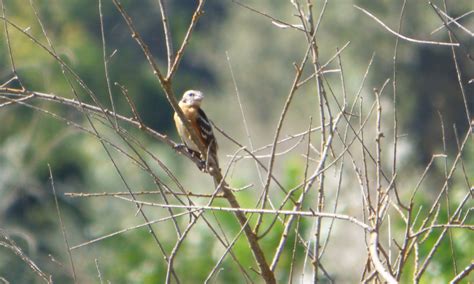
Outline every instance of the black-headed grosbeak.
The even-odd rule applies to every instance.
[[[216,164],[217,168],[219,168],[217,156],[217,151],[218,147],[215,136],[214,137],[212,126],[204,111],[200,108],[204,96],[201,91],[193,90],[189,90],[184,93],[182,98],[179,103],[179,106],[188,120],[191,126],[198,135],[198,137],[206,149],[207,153],[204,155],[199,150],[199,149],[192,139],[190,134],[181,120],[177,113],[174,113],[174,119],[177,131],[182,141],[191,153],[198,155],[203,161],[205,163],[201,169],[203,169],[208,165],[209,157],[213,159]],[[208,157],[208,161],[204,161],[204,157]]]

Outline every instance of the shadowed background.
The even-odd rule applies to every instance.
[[[47,165],[51,165],[63,217],[71,243],[75,244],[143,222],[135,213],[136,208],[123,201],[107,198],[84,199],[65,197],[63,192],[112,192],[127,191],[98,140],[39,112],[17,105],[0,109],[0,227],[8,231],[25,252],[59,283],[71,281],[65,246],[58,225]],[[229,66],[232,66],[254,147],[258,148],[271,142],[276,125],[294,76],[293,63],[301,60],[307,47],[303,34],[274,26],[270,20],[229,1],[208,0],[172,85],[177,97],[188,89],[200,89],[206,96],[203,107],[215,124],[248,146]],[[454,123],[459,133],[465,133],[468,125],[450,48],[415,44],[400,40],[398,54],[398,96],[397,107],[400,125],[399,174],[403,179],[401,183],[413,186],[433,154],[444,152],[439,112],[445,125],[447,152],[454,153],[457,149],[453,128]],[[359,86],[370,59],[374,55],[373,63],[363,90],[368,108],[373,100],[372,89],[380,87],[392,74],[395,37],[352,6],[356,4],[374,13],[393,29],[397,29],[402,1],[362,1],[330,1],[317,35],[321,62],[325,63],[336,51],[350,41],[342,56],[348,95],[352,99]],[[88,0],[50,1],[33,1],[58,53],[79,75],[106,106],[110,107],[103,65],[98,2]],[[132,38],[120,15],[110,1],[103,1],[103,11],[107,54],[114,54],[109,61],[110,80],[126,87],[145,124],[178,140],[172,121],[172,112],[143,54]],[[73,251],[76,267],[82,283],[97,281],[94,259],[98,259],[104,279],[121,283],[154,283],[162,281],[167,268],[146,229],[132,231]],[[18,32],[10,29],[12,52],[19,77],[28,89],[74,98],[58,64],[48,54]],[[201,282],[223,252],[205,226],[200,226],[183,246],[176,268],[184,283]],[[161,159],[177,175],[189,191],[209,193],[214,186],[209,176],[201,174],[195,166],[167,146],[132,128],[131,133]],[[157,1],[122,1],[161,67],[166,67],[166,51]],[[442,41],[449,41],[445,28],[429,36],[442,22],[427,2],[413,1],[407,4],[401,32],[411,37]],[[351,248],[352,236],[338,234],[336,229],[333,246],[325,255],[336,280],[355,281],[364,263],[353,254],[364,246]],[[307,130],[311,116],[317,117],[317,96],[305,96],[315,90],[314,85],[304,87],[293,101],[281,137]],[[46,41],[28,0],[4,1],[7,17],[46,45]],[[194,1],[166,1],[174,47],[180,44],[195,7]],[[9,251],[0,248],[0,275],[15,284],[38,281],[26,265]],[[300,151],[293,151],[281,157],[276,170],[285,186],[291,188],[302,179],[305,160]],[[113,153],[133,190],[154,190],[153,180],[124,157]],[[293,24],[298,22],[288,1],[244,1],[244,3]],[[234,187],[259,183],[253,160],[245,159],[236,164],[227,180]],[[87,126],[83,116],[77,111],[38,100],[37,105]],[[3,27],[0,48],[0,78],[3,83],[12,76]],[[237,147],[218,133],[221,163],[225,166]],[[117,87],[112,86],[116,111],[131,117],[130,108]],[[430,180],[424,191],[427,199],[432,199],[429,184],[438,184],[444,174],[444,163],[439,163],[430,174]],[[224,271],[219,274],[218,282],[239,281],[240,275],[228,261],[223,264]],[[393,116],[392,89],[383,93],[384,119],[389,126]],[[463,83],[474,78],[474,63],[463,57],[459,60]],[[452,2],[449,15],[458,16],[474,8],[470,0]],[[436,269],[428,273],[435,279],[449,279],[452,275],[451,268],[440,260]],[[171,222],[160,225],[158,232],[171,249],[175,235]],[[350,178],[344,182],[349,189],[342,195],[342,212],[353,213]],[[474,53],[474,38],[453,27],[466,52]],[[466,241],[455,245],[456,252],[462,256],[474,242],[472,235],[466,234]],[[327,79],[335,94],[341,93],[338,73],[328,73]],[[466,152],[466,171],[472,173],[474,149],[471,142]],[[465,84],[468,107],[473,112],[474,84]],[[244,207],[254,206],[245,195],[257,194],[251,189],[237,194]],[[235,251],[252,266],[250,251],[240,248],[238,243]],[[230,214],[225,229],[235,234],[239,230]],[[463,25],[474,31],[474,15],[462,19]],[[105,136],[120,144],[114,133],[98,125]],[[274,247],[279,239],[275,233],[262,246]],[[315,0],[315,15],[319,14],[323,2]],[[159,210],[146,209],[152,217],[161,217]],[[287,254],[281,265],[287,265],[291,257]],[[327,69],[336,69],[338,64],[332,63]],[[90,101],[85,94],[79,94],[86,102]],[[353,238],[364,241],[362,234]],[[194,274],[186,273],[191,266]],[[387,127],[387,141],[391,130]]]

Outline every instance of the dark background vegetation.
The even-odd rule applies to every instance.
[[[18,105],[0,109],[0,228],[7,230],[21,248],[59,283],[71,282],[65,247],[58,224],[47,164],[51,166],[66,228],[72,245],[141,222],[131,205],[112,199],[84,199],[64,197],[63,192],[112,192],[125,190],[98,141],[94,138],[36,111]],[[292,64],[299,59],[307,44],[300,33],[276,28],[270,21],[229,1],[208,0],[174,82],[174,92],[179,94],[188,89],[201,89],[206,95],[204,109],[217,124],[245,142],[245,133],[242,127],[226,56],[228,52],[244,102],[256,148],[269,143],[294,72]],[[400,126],[400,174],[404,184],[414,184],[433,154],[444,152],[439,112],[445,125],[447,152],[454,153],[457,149],[452,125],[462,134],[469,128],[452,58],[451,48],[419,45],[400,41],[398,59],[398,110]],[[396,30],[402,1],[359,1],[330,1],[318,35],[318,43],[323,63],[346,42],[351,42],[343,56],[348,88],[355,93],[372,54],[375,58],[365,89],[368,101],[372,100],[371,89],[380,86],[391,74],[395,38],[354,8],[353,4],[366,7]],[[33,1],[58,52],[75,70],[104,103],[109,104],[105,82],[98,8],[98,1],[93,0]],[[146,124],[177,139],[172,120],[172,112],[140,49],[132,39],[120,15],[110,1],[103,0],[104,24],[108,53],[116,52],[110,61],[110,78],[127,88]],[[146,229],[136,230],[72,252],[82,283],[97,282],[94,259],[98,259],[103,277],[117,283],[159,283],[166,269]],[[12,47],[18,74],[27,89],[73,97],[57,63],[45,52],[19,33],[11,30]],[[166,64],[165,46],[157,1],[123,1],[141,34],[162,66]],[[216,251],[211,234],[203,229],[185,247],[186,257],[180,259],[177,272],[184,276],[191,266],[194,273],[184,278],[186,284],[205,277],[216,260]],[[448,41],[446,30],[429,35],[441,22],[426,1],[408,1],[401,32],[412,37]],[[163,160],[196,192],[205,192],[212,184],[209,178],[201,175],[187,160],[135,129],[132,133]],[[195,0],[166,1],[175,48],[180,44],[195,7]],[[7,17],[46,44],[28,0],[4,1]],[[38,280],[25,264],[9,251],[0,248],[0,275],[13,283],[30,283]],[[317,104],[296,98],[284,134],[303,132],[308,126],[308,115]],[[287,1],[245,1],[277,17],[296,23]],[[120,168],[126,172],[137,190],[153,189],[152,179],[120,159]],[[303,169],[301,158],[296,154],[285,157],[286,166],[281,169],[289,186],[301,176]],[[0,78],[3,83],[12,76],[3,27],[0,45]],[[56,105],[38,101],[38,105],[82,124],[84,119],[78,112]],[[472,258],[473,236],[465,232],[464,241],[456,244],[455,250],[464,262]],[[457,16],[474,8],[472,1],[448,1],[451,16]],[[474,63],[461,56],[459,62],[464,84],[474,77]],[[430,279],[449,279],[452,274],[451,267],[438,260],[438,270],[430,272]],[[130,108],[114,86],[117,112],[131,116]],[[231,183],[243,186],[256,175],[250,170],[243,170],[241,175],[232,177]],[[474,148],[471,142],[465,154],[467,173],[474,173]],[[474,55],[474,39],[456,29],[460,42]],[[221,283],[238,282],[239,274],[229,269],[219,274]],[[430,174],[431,184],[437,184],[444,173],[444,164],[439,162]],[[219,135],[221,160],[225,161],[233,148]],[[392,117],[393,103],[389,90],[383,100],[388,122]],[[465,84],[468,106],[474,112],[474,84]],[[336,270],[336,279],[357,280],[359,276]],[[474,31],[474,15],[461,22]],[[428,185],[422,191],[428,201],[433,193]],[[241,253],[251,262],[250,252],[242,248]],[[315,10],[321,10],[322,1],[315,1]],[[230,226],[227,230],[237,232],[239,228]],[[246,196],[238,195],[244,205]],[[268,245],[277,240],[270,237]],[[442,253],[450,254],[447,246]]]

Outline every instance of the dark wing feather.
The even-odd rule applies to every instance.
[[[205,143],[206,148],[207,146],[208,155],[212,157],[212,159],[215,163],[215,164],[219,169],[219,164],[217,154],[217,149],[218,147],[216,139],[213,133],[212,125],[203,110],[199,109],[198,110],[197,122],[200,132],[201,136]]]
[[[213,132],[212,126],[209,120],[204,112],[200,108],[198,111],[197,123],[200,129],[200,131],[201,135],[204,140],[206,145],[210,145],[215,139]]]

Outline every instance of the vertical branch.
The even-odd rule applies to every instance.
[[[376,144],[376,205],[375,228],[379,230],[380,223],[382,218],[381,213],[381,204],[383,197],[381,182],[381,140],[383,136],[381,129],[381,120],[382,108],[380,102],[380,94],[378,90],[374,89],[375,98],[377,107],[376,130],[376,136],[375,140]]]
[[[11,41],[9,33],[8,25],[6,19],[7,19],[6,10],[3,0],[0,0],[0,3],[2,11],[2,16],[4,20],[4,26],[5,38],[9,56],[12,72],[15,76],[13,78],[17,80],[23,90],[25,89],[17,73],[15,62],[13,55],[13,52],[11,46]]]
[[[109,73],[109,60],[114,54],[108,56],[102,6],[102,0],[98,2],[104,71],[112,112],[103,107],[95,94],[85,83],[58,55],[33,5],[34,0],[30,1],[47,42],[45,45],[10,21],[4,3],[0,0],[6,42],[13,78],[0,86],[0,98],[8,101],[0,103],[1,108],[17,103],[62,120],[92,135],[99,140],[115,170],[128,191],[120,194],[130,195],[146,223],[139,227],[148,227],[167,264],[166,283],[180,283],[173,266],[197,222],[203,220],[226,250],[208,275],[206,282],[212,281],[227,256],[230,254],[248,283],[254,280],[233,253],[234,245],[243,233],[246,238],[247,251],[251,252],[263,281],[267,283],[276,283],[275,273],[291,235],[295,231],[289,274],[290,283],[299,264],[300,248],[304,256],[302,274],[316,283],[326,276],[332,282],[321,261],[332,235],[333,217],[323,225],[324,216],[336,215],[340,193],[346,180],[346,154],[350,157],[361,190],[364,221],[364,229],[367,259],[362,279],[366,281],[398,283],[410,257],[414,257],[413,281],[420,281],[432,262],[436,261],[436,255],[443,241],[449,237],[454,268],[452,283],[462,281],[474,268],[473,264],[458,269],[451,234],[454,228],[473,229],[468,223],[470,208],[464,208],[474,191],[469,182],[469,177],[462,158],[464,148],[472,134],[470,129],[463,141],[458,141],[458,152],[449,170],[447,155],[434,155],[412,192],[409,207],[404,207],[398,195],[397,186],[399,139],[399,114],[397,110],[399,97],[398,52],[400,38],[414,43],[451,46],[453,61],[468,122],[472,120],[458,59],[461,53],[454,49],[457,38],[444,19],[457,23],[437,7],[432,5],[448,29],[450,43],[415,40],[401,35],[407,0],[403,1],[397,31],[393,31],[367,11],[358,7],[396,37],[392,60],[393,116],[393,158],[391,162],[391,176],[384,173],[386,146],[391,143],[384,141],[382,117],[386,112],[381,103],[382,92],[389,80],[385,82],[380,90],[375,90],[374,102],[363,123],[366,100],[359,96],[368,70],[349,112],[341,58],[336,51],[340,70],[326,70],[328,63],[321,66],[316,35],[325,13],[328,0],[316,2],[322,5],[318,21],[313,16],[313,0],[290,0],[300,21],[300,25],[287,24],[261,12],[254,11],[271,19],[280,28],[290,28],[306,38],[307,48],[303,58],[295,67],[292,84],[284,103],[270,144],[260,149],[271,149],[267,168],[255,154],[259,149],[255,150],[228,53],[227,59],[247,137],[250,151],[242,147],[237,151],[225,172],[220,169],[209,170],[208,174],[213,178],[215,187],[212,195],[188,194],[166,166],[119,123],[139,129],[172,147],[177,145],[165,135],[153,131],[144,124],[125,88],[120,86],[133,114],[131,118],[119,115],[116,111]],[[278,140],[297,90],[307,82],[312,82],[311,91],[317,103],[312,109],[318,114],[321,132],[317,146],[312,146],[312,118],[307,132],[303,133],[296,147],[308,136],[303,181],[292,189],[286,190],[274,176],[278,157],[292,150],[277,153],[278,145],[293,138]],[[43,94],[24,89],[11,92],[7,86],[16,79],[22,87],[15,65],[15,58],[9,31],[12,27],[49,53],[59,64],[75,99],[68,99],[51,94]],[[203,11],[205,0],[196,0],[192,18],[176,53],[173,47],[172,35],[165,0],[157,0],[160,10],[167,55],[167,71],[160,69],[149,48],[135,28],[131,18],[121,6],[120,0],[113,0],[130,31],[132,37],[142,50],[171,107],[180,117],[203,156],[207,153],[197,134],[183,114],[174,95],[172,82]],[[155,192],[166,204],[176,231],[175,245],[169,250],[158,237],[146,216],[129,182],[110,151],[116,150],[144,172],[150,175],[158,188]],[[243,209],[238,202],[234,191],[225,181],[230,167],[236,165],[234,160],[242,150],[249,154],[240,157],[253,158],[263,189],[255,208]],[[414,198],[437,157],[444,157],[444,182],[429,211],[422,219],[420,228],[415,229],[422,207],[415,204]],[[206,210],[231,211],[240,226],[238,234],[230,241],[216,218],[220,231],[205,216]],[[61,106],[73,107],[86,117],[89,126],[82,126],[34,104],[34,99],[57,103]],[[454,212],[449,197],[457,187],[451,185],[460,162],[466,184],[470,190]],[[261,245],[266,234],[275,231],[277,219],[281,222],[283,229],[270,266]],[[77,282],[72,253],[60,211],[51,169],[48,164],[50,178],[60,225],[68,252],[73,278]],[[0,244],[18,255],[41,277],[48,283],[53,282],[12,243],[1,237]],[[96,122],[120,136],[130,149],[121,147],[104,137]],[[144,153],[152,157],[176,185],[167,185],[148,163]],[[343,104],[331,87],[331,74],[339,71]],[[271,185],[277,185],[286,195],[279,204],[273,205],[274,199],[270,191]],[[308,235],[299,232],[302,218],[312,217]],[[210,207],[217,195],[231,204],[226,208]],[[79,98],[82,87],[95,103],[86,105]],[[189,215],[191,220],[181,229],[175,217]],[[193,197],[209,197],[207,206],[194,205]],[[435,234],[437,238],[434,245],[424,252],[423,243]],[[272,214],[273,222],[263,231],[263,214]],[[438,218],[447,207],[448,224],[439,224]],[[404,223],[404,232],[392,231],[392,224],[400,222]],[[334,208],[327,209],[326,198],[335,196]],[[360,144],[360,157],[352,153],[354,141]],[[365,131],[365,122],[375,120],[375,128]],[[311,76],[302,80],[308,64],[312,64]],[[393,243],[399,248],[398,256],[392,263]],[[309,207],[312,216],[300,210],[308,204],[309,198],[313,198]],[[359,130],[354,129],[353,117],[360,116]],[[342,118],[347,125],[343,136],[339,123]],[[446,153],[445,129],[442,121],[443,148]],[[388,253],[384,246],[386,228],[388,228]],[[173,214],[174,208],[187,208],[184,213]],[[335,170],[334,178],[325,175],[328,170]],[[100,282],[103,282],[97,259],[96,264]],[[353,109],[360,103],[359,114]],[[281,210],[292,205],[293,211]],[[184,206],[169,203],[170,198],[176,202]],[[376,106],[376,119],[371,113]],[[396,241],[403,237],[401,247]],[[333,110],[338,106],[337,119]],[[308,173],[313,162],[313,174]],[[186,207],[186,200],[180,196],[185,196],[190,205]],[[182,150],[176,149],[180,154],[187,155]],[[327,237],[323,237],[328,223]],[[349,129],[353,132],[348,142]],[[256,220],[254,229],[249,225]],[[333,179],[335,192],[331,191]],[[311,157],[312,152],[317,153],[315,158]],[[335,134],[339,139],[333,143]],[[395,197],[389,192],[393,188]],[[323,211],[334,210],[333,214]]]
[[[67,251],[71,267],[73,279],[76,284],[78,281],[76,275],[75,267],[70,247],[66,230],[63,222],[62,219],[56,192],[54,182],[52,171],[50,166],[48,163],[49,176],[53,193],[54,197],[55,205],[60,227],[66,247],[66,251]]]
[[[334,204],[333,213],[336,213],[337,211],[342,184],[344,167],[345,159],[345,155],[341,157],[341,166],[340,166],[338,178]],[[340,77],[342,94],[343,98],[343,105],[340,111],[344,114],[346,110],[347,104],[347,96],[343,68],[340,54],[338,53],[338,64],[340,72]],[[328,246],[334,222],[334,219],[332,219],[329,224],[327,236],[323,246],[320,254],[322,255],[327,247]],[[343,144],[345,145],[347,141],[348,129],[347,125],[344,132],[344,137],[341,139]],[[339,136],[339,132],[336,128],[335,130]],[[347,152],[351,155],[351,154],[348,148]],[[350,120],[346,123],[350,124]],[[337,50],[339,52],[338,47]]]
[[[290,229],[291,229],[294,218],[290,217],[285,225],[284,229],[282,234],[274,256],[270,267],[273,272],[277,265],[286,243],[289,236]],[[306,153],[306,159],[304,175],[303,189],[307,189],[306,188],[308,171],[309,164],[309,160],[311,145],[311,136],[310,132],[312,125],[312,117],[310,117],[310,120],[308,134],[308,141]],[[301,209],[305,198],[306,192],[307,191],[303,190],[300,197],[296,203],[293,211],[297,211]],[[297,225],[299,222],[299,216],[297,219]],[[296,228],[296,234],[298,234],[298,228]]]
[[[98,278],[100,282],[100,284],[104,284],[103,283],[102,275],[100,270],[99,263],[98,259],[96,257],[95,262],[95,264],[98,275]]]
[[[43,272],[38,265],[31,260],[27,255],[25,255],[21,248],[9,237],[4,229],[0,228],[0,247],[4,247],[12,251],[16,255],[37,275],[44,280],[44,282],[49,284],[53,284],[52,275],[49,275]]]
[[[471,118],[471,114],[469,108],[463,83],[462,84],[461,73],[456,53],[454,46],[451,46],[451,49],[453,61],[456,71],[457,78],[464,105],[467,122],[468,126],[470,124]],[[447,25],[445,24],[448,29],[448,33],[449,39],[452,44],[453,41],[453,34]],[[446,0],[443,0],[443,1],[444,8],[447,14],[447,8],[447,4]],[[473,60],[469,53],[468,52],[467,57],[472,60]],[[429,3],[433,5],[431,2]],[[437,11],[436,8],[435,11]]]
[[[194,14],[190,25],[180,48],[177,53],[169,75],[165,78],[159,69],[148,47],[136,30],[130,17],[123,8],[119,0],[112,0],[129,27],[132,36],[140,46],[159,81],[168,100],[173,109],[178,115],[191,135],[192,139],[198,147],[200,151],[205,156],[206,150],[203,144],[198,138],[197,134],[188,121],[179,107],[177,102],[172,92],[171,85],[171,79],[176,71],[197,21],[202,14],[202,11],[205,0],[200,0]],[[243,212],[237,211],[235,215],[238,221],[243,228],[252,252],[259,267],[262,276],[266,283],[276,283],[275,277],[273,273],[270,269],[260,246],[256,235],[248,225],[248,220]],[[240,208],[240,205],[231,190],[225,182],[221,170],[217,168],[209,172],[213,177],[217,190],[222,190],[224,196],[233,208]]]
[[[324,145],[326,145],[326,136],[325,117],[324,104],[325,92],[321,78],[317,74],[316,78],[316,82],[318,95],[321,130],[320,152],[323,152],[324,148]],[[322,218],[316,218],[315,241],[314,245],[313,260],[313,280],[316,284],[318,281],[318,271],[319,267],[320,247],[322,220]],[[325,196],[324,191],[325,176],[325,172],[322,172],[318,179],[319,183],[318,185],[317,200],[317,211],[321,213],[324,209]],[[318,56],[317,50],[316,43],[314,43],[313,54],[313,64],[316,65]],[[322,155],[321,158],[320,163],[323,169],[325,165],[325,160]]]
[[[295,66],[296,72],[289,94],[286,100],[278,122],[274,135],[268,167],[267,175],[265,185],[263,190],[262,199],[261,197],[262,203],[261,208],[264,209],[266,204],[271,180],[275,161],[275,156],[278,139],[287,113],[290,105],[298,87],[298,83],[301,78],[303,71],[305,65],[308,58],[310,48],[308,48],[301,63]],[[255,232],[258,233],[261,224],[263,220],[263,214],[260,214],[258,218],[257,223],[255,227]]]
[[[221,264],[225,257],[232,249],[235,244],[242,234],[246,226],[242,226],[240,230],[235,236],[233,240],[229,243],[223,255],[222,256],[208,275],[204,283],[206,284],[210,282],[213,276],[216,272],[218,268]],[[245,277],[249,280],[251,279],[246,272],[242,269],[243,272]],[[251,220],[249,218],[247,222]],[[229,166],[230,168],[230,163]]]
[[[188,44],[192,33],[198,21],[199,17],[203,14],[203,10],[205,2],[205,0],[198,0],[199,2],[192,17],[192,19],[185,36],[180,47],[177,52],[170,70],[168,71],[167,80],[168,81],[170,81],[174,75],[184,54],[184,51]],[[112,0],[115,1],[117,0]]]
[[[171,279],[170,277],[173,269],[174,260],[179,248],[180,248],[193,226],[194,226],[202,215],[203,215],[204,211],[200,211],[192,218],[182,234],[178,235],[178,239],[170,254],[168,266],[166,276],[166,283],[170,283]],[[219,191],[221,185],[218,185],[211,196],[207,204],[207,207],[211,205]],[[216,236],[220,239],[218,234],[210,225],[207,221],[203,218],[209,226],[213,232],[215,232]],[[231,162],[225,171],[225,175],[227,175],[231,165]],[[223,238],[226,240],[221,240],[225,247],[227,242],[228,244],[227,238]],[[242,149],[239,149],[236,153],[233,158],[234,159],[237,154]],[[190,203],[193,204],[191,200],[190,199]]]
[[[415,275],[414,276],[414,280],[415,282],[419,282],[423,274],[431,261],[433,256],[438,249],[448,230],[449,230],[449,225],[454,223],[459,214],[461,213],[462,209],[467,201],[472,195],[472,190],[471,188],[464,197],[463,199],[449,220],[447,224],[448,226],[444,227],[441,233],[438,237],[424,261],[419,269],[414,271]]]
[[[111,122],[108,116],[108,112],[101,106],[96,96],[77,75],[70,70],[65,63],[61,60],[56,51],[53,44],[46,31],[46,29],[32,0],[30,0],[30,5],[32,8],[43,33],[50,47],[50,52],[59,63],[64,77],[68,84],[75,98],[79,102],[81,102],[77,91],[73,83],[66,74],[66,70],[72,72],[77,81],[88,93],[95,103],[99,106],[101,111],[110,122]],[[131,188],[124,175],[120,169],[116,161],[113,157],[105,142],[99,132],[91,117],[82,103],[79,103],[79,108],[84,115],[92,129],[99,139],[100,142],[109,159],[114,167],[122,182],[134,200],[137,200]],[[159,248],[165,259],[167,261],[168,259],[165,248],[159,239],[153,228],[149,225],[149,230],[154,240]],[[146,222],[150,221],[140,205],[136,204],[137,209]],[[173,275],[177,282],[179,282],[178,276],[173,269]],[[120,132],[116,129],[118,134]]]
[[[157,63],[154,59],[148,46],[144,41],[136,29],[131,18],[127,13],[119,0],[112,0],[114,4],[124,19],[130,31],[132,37],[140,47],[151,67],[154,75],[156,76],[162,87],[166,98],[171,106],[183,123],[190,134],[193,141],[198,147],[198,148],[203,155],[206,161],[207,160],[206,153],[207,153],[206,149],[198,136],[196,132],[180,108],[176,99],[173,94],[171,83],[171,78],[174,71],[172,70],[169,76],[165,77],[160,70]],[[195,12],[189,28],[181,47],[176,56],[172,69],[177,68],[177,64],[183,55],[186,46],[193,29],[203,9],[204,0],[201,0]]]
[[[102,47],[103,55],[104,71],[107,85],[107,89],[109,96],[113,113],[116,113],[115,105],[111,88],[111,86],[108,67],[108,62],[110,58],[110,56],[108,59],[107,53],[106,42],[104,28],[103,16],[102,7],[102,0],[99,0],[99,5],[98,3],[99,11],[100,26],[101,32]],[[118,128],[119,126],[117,117],[115,117],[115,127]]]
[[[397,36],[395,39],[395,45],[393,57],[392,75],[393,101],[393,105],[394,109],[393,118],[393,154],[392,173],[392,177],[396,171],[397,161],[397,157],[398,135],[398,123],[397,100],[397,61],[398,53],[399,39]],[[398,33],[400,34],[403,21],[403,17],[406,5],[407,0],[404,0],[400,13],[398,29]]]
[[[447,155],[446,140],[445,130],[444,123],[442,115],[440,111],[438,111],[438,115],[440,120],[440,124],[442,137],[443,151],[444,154]],[[453,245],[452,232],[450,229],[448,232],[451,251],[451,256],[453,263],[453,265],[454,273],[457,274],[457,267],[455,253]],[[449,184],[445,194],[446,196],[446,206],[448,220],[450,218],[451,214],[451,209],[449,191]],[[444,159],[444,178],[447,178],[448,172],[448,159]],[[459,149],[459,142],[457,139],[457,145]],[[458,138],[457,134],[455,138]]]
[[[422,228],[426,228],[427,224],[438,206],[440,202],[441,197],[443,196],[445,191],[447,190],[449,181],[450,181],[457,167],[457,165],[461,159],[462,153],[471,135],[471,131],[469,130],[468,130],[460,146],[457,154],[454,160],[450,170],[448,174],[440,191],[434,201],[426,217],[423,221],[420,227]]]
[[[165,38],[167,53],[167,76],[170,76],[170,74],[174,57],[173,44],[171,35],[171,31],[169,25],[167,15],[165,4],[164,5],[163,0],[158,0],[162,21],[162,22]]]
[[[365,130],[362,126],[363,117],[362,116],[363,112],[364,98],[362,95],[359,102],[359,113],[360,115],[359,120],[359,124],[361,127],[360,137],[360,141],[362,156],[362,161],[363,165],[362,172],[363,178],[363,183],[365,183],[367,202],[367,208],[369,220],[374,218],[375,214],[375,210],[371,195],[371,185],[369,181],[369,175],[368,168],[367,155],[365,149]]]
[[[382,138],[384,138],[384,135],[381,129],[382,111],[382,107],[380,101],[380,97],[387,84],[389,83],[390,79],[387,79],[382,86],[380,90],[374,89],[375,98],[377,110],[376,125],[376,136],[375,140],[376,144],[376,161],[375,159],[376,167],[376,220],[375,227],[379,229],[380,222],[382,221],[384,212],[385,204],[387,204],[389,199],[388,192],[389,186],[386,193],[384,192],[382,186],[383,169],[382,166]],[[396,177],[395,175],[392,179]]]
[[[302,10],[299,3],[295,1],[291,1],[297,12],[304,30],[305,37],[306,37],[311,55],[315,77],[318,97],[321,128],[321,132],[320,151],[321,155],[318,167],[324,168],[326,158],[323,154],[331,144],[326,142],[326,126],[325,119],[326,119],[324,107],[327,103],[325,100],[325,90],[321,78],[319,61],[318,48],[315,37],[316,37],[316,32],[313,20],[312,10],[313,6],[312,1],[308,0],[307,3],[307,16]],[[316,216],[315,240],[312,265],[313,265],[313,282],[318,282],[318,269],[320,265],[319,261],[320,253],[320,235],[322,218]],[[324,184],[325,172],[323,171],[318,173],[318,185],[317,208],[318,212],[322,212],[324,207]],[[311,187],[312,182],[309,182],[305,191]],[[325,10],[323,7],[320,19],[321,20]],[[330,128],[332,131],[332,120],[330,117]],[[319,26],[320,21],[318,23]]]
[[[392,177],[396,175],[397,169],[397,161],[398,139],[398,119],[397,96],[397,63],[398,53],[399,39],[400,38],[396,37],[394,50],[393,61],[392,85],[393,91],[393,150],[392,175]],[[398,33],[400,33],[402,28],[404,14],[407,0],[404,0],[401,10],[400,14],[399,19]],[[398,197],[397,184],[394,180],[394,191],[396,195],[398,201],[400,206],[405,207],[401,202],[399,196]]]
[[[228,52],[226,50],[226,57],[234,86],[237,99],[243,122],[244,127],[247,137],[250,148],[250,151],[254,152],[254,147],[251,136],[246,117],[244,111],[240,96],[240,94],[236,81]],[[258,176],[262,184],[263,185],[265,184],[264,183],[260,167],[259,166],[257,161],[255,161],[255,164],[257,171]]]
[[[374,264],[375,268],[377,271],[387,283],[392,284],[397,284],[398,282],[385,268],[382,263],[379,257],[378,252],[379,241],[378,240],[378,234],[377,230],[374,230],[370,235],[370,241],[369,250],[372,262]]]
[[[326,120],[324,108],[325,92],[322,81],[320,75],[316,75],[316,82],[318,95],[319,107],[321,130],[320,152],[322,153],[326,144]],[[318,274],[320,251],[321,230],[322,224],[322,218],[316,218],[316,224],[315,239],[313,261],[313,280],[316,284],[318,281]],[[319,182],[317,196],[317,208],[318,212],[322,212],[324,209],[325,193],[324,195],[325,172],[322,172],[318,180]],[[313,63],[316,71],[318,68],[318,53],[316,43],[314,40],[312,52],[313,59]],[[325,165],[325,158],[321,157],[320,163],[323,169]]]
[[[374,89],[377,112],[376,123],[376,136],[375,140],[376,144],[376,195],[375,214],[373,224],[374,222],[374,231],[370,237],[369,250],[372,263],[379,274],[389,283],[398,283],[395,279],[383,266],[378,254],[379,246],[379,235],[381,231],[381,227],[385,212],[384,210],[389,202],[389,197],[388,192],[384,192],[381,184],[382,174],[382,145],[381,141],[384,136],[381,130],[382,108],[380,101],[380,96],[390,79],[387,79],[380,90]],[[391,264],[387,262],[387,267]]]
[[[258,238],[256,234],[252,230],[248,223],[248,219],[242,211],[236,211],[235,215],[238,221],[243,228],[251,250],[256,261],[260,269],[261,276],[263,277],[264,281],[268,284],[277,283],[273,272],[271,271],[264,254],[258,242]],[[218,185],[218,189],[222,189],[224,197],[226,198],[231,207],[236,208],[241,208],[241,207],[232,191],[225,183],[222,175],[220,171],[215,171],[213,174],[214,182]]]
[[[294,241],[293,245],[292,254],[291,258],[289,275],[288,280],[288,284],[294,283],[293,280],[294,269],[296,265],[296,257],[295,259],[298,241],[298,238],[295,238]],[[301,218],[298,215],[296,222],[295,234],[297,235],[299,232],[299,230]]]

